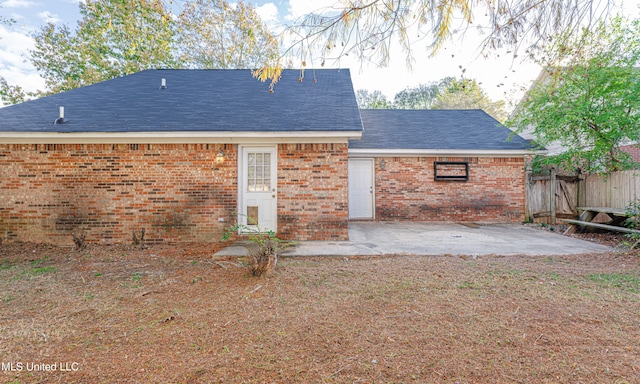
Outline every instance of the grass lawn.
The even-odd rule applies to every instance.
[[[251,277],[241,259],[213,260],[210,245],[154,246],[140,251],[118,246],[94,246],[81,251],[36,244],[7,244],[0,246],[0,381],[13,383],[62,382],[96,383],[127,382],[215,383],[636,383],[640,381],[640,257],[636,254],[617,253],[573,256],[439,257],[394,256],[361,258],[282,258],[275,273],[265,278]]]

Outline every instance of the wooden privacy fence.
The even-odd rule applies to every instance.
[[[640,198],[640,170],[630,170],[611,173],[605,176],[594,174],[575,176],[561,176],[552,171],[550,175],[532,175],[530,171],[526,172],[525,189],[525,216],[529,221],[555,224],[558,218],[574,218],[578,216],[578,207],[604,207],[626,209],[630,202]]]
[[[576,176],[558,176],[554,170],[550,175],[532,175],[529,170],[526,174],[525,189],[525,215],[529,222],[555,223],[557,218],[572,218],[576,216],[578,204],[579,188],[579,184],[580,178]],[[555,196],[554,200],[550,196]]]
[[[640,170],[631,170],[616,172],[606,176],[601,176],[594,174],[585,176],[583,181],[580,184],[580,206],[589,207],[606,207],[624,209],[628,207],[630,202],[640,198]]]

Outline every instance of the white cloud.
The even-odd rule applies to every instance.
[[[21,14],[15,13],[12,13],[10,16],[11,19],[14,20],[24,20],[25,18],[26,17]]]
[[[340,9],[341,10],[340,1],[334,0],[314,0],[313,2],[308,0],[289,0],[288,14],[286,17],[287,20],[296,20],[307,14],[314,13],[326,13]]]
[[[3,26],[0,26],[0,76],[4,77],[10,85],[18,85],[29,91],[34,91],[40,89],[44,89],[44,81],[36,72],[34,67],[26,61],[24,54],[29,50],[35,47],[34,40],[29,36],[25,34],[9,30]]]
[[[28,8],[33,6],[37,4],[36,3],[32,1],[26,0],[6,0],[0,4],[2,7],[11,8]]]
[[[6,65],[18,65],[23,59],[15,59],[15,57],[21,57],[22,53],[34,48],[35,46],[34,40],[28,35],[20,32],[12,31],[1,25],[0,26],[0,50],[2,59],[0,62],[0,68]]]
[[[47,11],[42,11],[44,12],[39,12],[37,15],[38,17],[46,22],[58,23],[59,22],[63,20],[56,14],[52,14],[51,12]]]
[[[268,24],[277,23],[279,15],[278,9],[276,5],[272,3],[265,3],[264,5],[256,7],[255,9],[257,13],[260,17],[264,23]]]

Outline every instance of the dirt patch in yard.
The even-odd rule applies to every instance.
[[[42,245],[9,243],[0,246],[0,381],[21,383],[58,382],[308,383],[313,382],[338,383],[457,383],[499,382],[504,383],[635,383],[640,376],[640,257],[635,253],[558,256],[417,257],[399,256],[356,258],[282,258],[274,275],[259,279],[250,276],[241,259],[214,260],[211,245],[155,246],[142,250],[119,247],[91,247],[83,251]]]

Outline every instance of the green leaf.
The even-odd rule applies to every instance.
[[[620,145],[640,139],[640,112],[638,102],[640,98],[640,71],[636,68],[640,60],[640,22],[637,20],[630,22],[618,17],[607,24],[602,23],[592,31],[584,30],[579,37],[561,36],[544,54],[539,63],[547,70],[539,81],[532,87],[509,123],[520,132],[531,128],[539,144],[546,145],[559,142],[564,149],[563,153],[549,158],[552,162],[567,169],[580,168],[589,172],[607,172],[625,169],[633,166],[630,155],[618,149]]]

